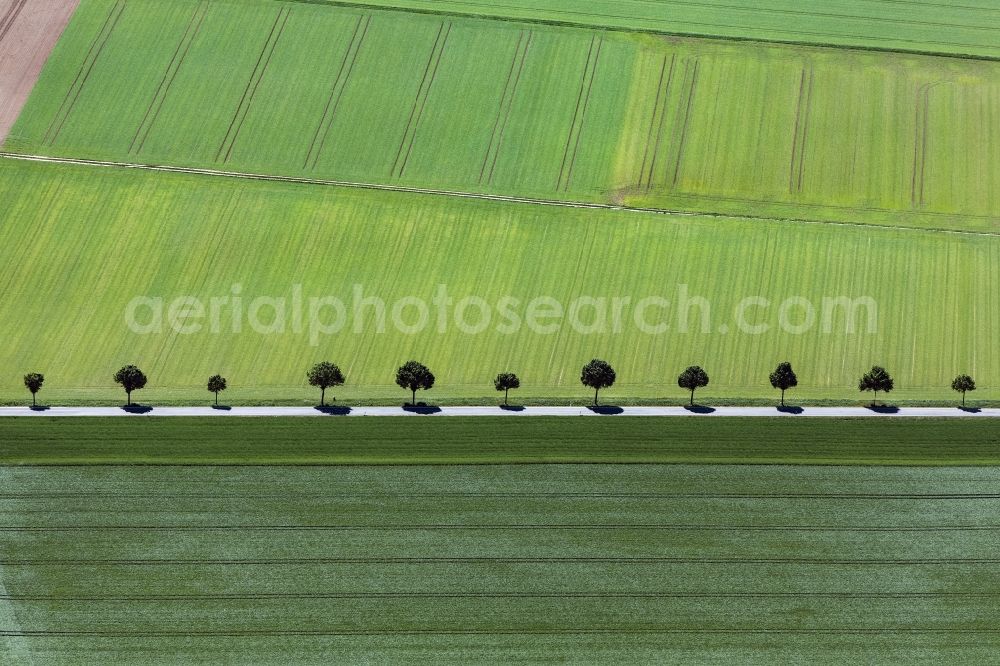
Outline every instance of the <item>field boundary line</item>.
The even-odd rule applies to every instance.
[[[141,152],[161,112],[173,83],[184,62],[191,47],[200,32],[201,28],[210,6],[209,0],[203,0],[195,9],[171,59],[129,146],[128,152],[137,154]]]
[[[289,7],[280,9],[245,89],[242,97],[228,128],[225,136],[215,158],[216,163],[224,157],[223,163],[228,163],[260,84],[265,76],[268,67],[287,24],[291,11]]]
[[[99,567],[134,566],[278,566],[355,564],[372,565],[464,564],[475,565],[512,564],[591,564],[595,563],[639,565],[682,564],[756,565],[782,564],[816,566],[903,566],[926,565],[940,566],[961,565],[999,565],[1000,558],[977,557],[965,558],[885,558],[881,559],[784,557],[718,557],[598,556],[507,557],[503,556],[395,556],[372,557],[348,556],[329,556],[323,557],[199,558],[117,558],[95,559],[73,558],[14,558],[0,560],[0,567],[81,566]]]
[[[896,54],[994,62],[1000,61],[1000,55],[990,55],[965,52],[883,47],[871,45],[853,45],[822,41],[810,41],[761,37],[727,36],[709,32],[683,32],[651,28],[638,28],[560,19],[547,19],[539,17],[514,17],[465,11],[380,5],[350,0],[277,0],[285,2],[333,7],[342,7],[401,13],[442,16],[500,22],[564,27],[616,33],[639,34],[707,40],[719,42],[734,42],[771,45],[786,45],[829,50]],[[810,31],[799,31],[799,34],[827,37],[851,37],[851,35],[840,35]],[[706,24],[685,20],[686,25],[701,25],[740,29],[744,27],[738,25]],[[940,42],[947,46],[981,48],[980,45]],[[895,38],[898,42],[927,43],[927,41]]]
[[[431,93],[452,28],[453,23],[443,21],[436,36],[415,98],[410,113],[392,168],[391,175],[398,178],[403,176],[414,145],[427,100]]]
[[[304,161],[303,168],[315,169],[325,146],[327,138],[334,121],[342,99],[351,77],[361,49],[372,21],[372,14],[367,14],[359,17],[333,83],[330,94]]]
[[[2,17],[0,17],[0,43],[4,40],[10,29],[16,21],[28,0],[14,0]]]
[[[398,492],[373,493],[367,492],[341,493],[305,493],[295,492],[254,494],[244,493],[157,493],[81,492],[69,491],[62,493],[55,492],[27,493],[0,493],[0,499],[84,499],[107,498],[151,499],[333,499],[351,498],[372,499],[613,499],[775,499],[887,500],[926,501],[956,500],[963,501],[1000,499],[1000,493],[965,494],[955,493],[937,493],[925,494],[903,493],[876,494],[872,493],[769,493],[593,493],[551,492],[547,493],[503,492],[442,492],[432,493]],[[276,468],[287,465],[275,464]],[[212,465],[198,465],[206,468]],[[72,468],[81,467],[73,464]]]
[[[127,0],[118,0],[111,8],[105,20],[90,46],[79,71],[74,79],[41,142],[50,146],[54,144],[64,125],[71,114],[99,58],[122,16],[127,5]]]
[[[693,211],[619,204],[538,198],[411,186],[331,179],[324,179],[202,168],[50,156],[0,151],[0,158],[22,161],[118,169],[130,169],[156,172],[220,177],[306,185],[314,185],[450,197],[464,199],[535,205],[588,210],[607,210],[681,217],[700,217],[739,221],[756,221],[825,226],[833,226],[901,232],[944,234],[977,237],[1000,237],[1000,232],[973,231],[931,227],[917,227],[818,220],[802,218],[729,214],[710,211]]]

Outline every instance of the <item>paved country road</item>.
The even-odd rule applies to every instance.
[[[792,417],[873,417],[1000,418],[1000,408],[988,408],[977,411],[964,411],[956,407],[921,407],[890,409],[874,411],[864,407],[815,407],[791,408],[781,411],[774,407],[697,407],[691,410],[681,407],[600,407],[597,412],[587,407],[561,406],[546,406],[504,409],[497,406],[463,406],[418,408],[412,411],[397,407],[358,407],[338,406],[329,408],[264,406],[215,409],[210,407],[141,407],[128,411],[120,407],[54,407],[34,411],[27,407],[0,407],[0,417],[26,416],[95,417],[122,416],[168,416],[181,417],[204,416],[257,417],[309,417],[333,415],[350,416],[412,416],[423,415],[446,416],[603,416],[611,415],[630,416],[679,416],[752,417],[783,416]]]

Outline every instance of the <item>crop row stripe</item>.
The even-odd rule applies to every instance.
[[[216,162],[220,161],[229,162],[234,147],[260,84],[265,74],[278,43],[286,26],[291,10],[287,7],[282,7],[279,11],[239,103],[215,158]]]
[[[404,131],[403,136],[392,167],[392,176],[401,177],[405,171],[415,140],[424,109],[439,68],[441,61],[453,24],[449,21],[441,24],[434,43]]]
[[[203,0],[201,4],[195,7],[190,20],[147,109],[136,131],[130,144],[128,152],[138,154],[142,151],[144,145],[161,111],[170,89],[192,45],[200,31],[210,5],[209,0]]]
[[[315,169],[325,146],[328,136],[354,68],[362,45],[367,35],[371,23],[372,15],[368,14],[359,17],[333,83],[327,102],[304,161],[303,168]]]
[[[118,0],[111,8],[101,28],[90,45],[83,62],[43,138],[43,143],[50,145],[54,144],[66,121],[70,115],[81,93],[109,39],[118,24],[127,4],[127,0]]]

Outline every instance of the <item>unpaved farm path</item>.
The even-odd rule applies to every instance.
[[[43,66],[78,4],[80,0],[0,0],[0,145],[4,142],[37,80]]]

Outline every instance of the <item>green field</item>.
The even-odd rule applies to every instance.
[[[811,7],[792,0],[756,0],[752,2],[735,3],[729,0],[600,0],[585,2],[570,0],[506,0],[502,3],[480,0],[318,0],[333,5],[371,5],[411,9],[421,11],[495,17],[691,35],[716,36],[735,39],[766,40],[847,46],[866,48],[948,53],[996,58],[1000,56],[994,35],[1000,28],[1000,10],[992,0],[964,1],[960,4],[914,0],[833,0]]]
[[[326,357],[342,365],[349,381],[336,398],[391,403],[410,397],[393,384],[394,369],[411,357],[427,362],[439,379],[429,401],[493,402],[492,376],[513,369],[525,384],[514,400],[589,400],[579,383],[579,367],[595,356],[609,359],[620,378],[605,400],[675,402],[687,399],[673,379],[688,364],[703,364],[713,380],[701,400],[776,400],[766,376],[780,360],[793,360],[802,385],[789,397],[809,401],[861,401],[855,381],[874,362],[886,365],[897,378],[896,401],[957,401],[948,384],[958,371],[976,375],[982,388],[971,399],[996,401],[1000,359],[994,332],[1000,328],[998,293],[985,287],[1000,280],[1000,238],[939,232],[583,210],[386,192],[87,167],[7,162],[0,163],[0,198],[5,205],[0,247],[0,340],[0,400],[24,402],[21,374],[39,370],[49,378],[40,398],[53,404],[122,400],[110,377],[121,364],[137,363],[150,375],[150,386],[135,397],[154,404],[208,400],[203,382],[217,371],[228,377],[232,388],[222,397],[234,404],[316,401],[318,394],[305,384],[305,369]],[[207,308],[211,298],[231,297],[239,284],[242,317],[232,301],[220,307],[216,333],[207,312],[199,332],[180,334],[169,325],[169,306],[177,297],[194,296]],[[348,309],[341,330],[326,335],[309,325],[307,303],[298,321],[293,312],[294,285],[301,285],[302,298],[339,297]],[[820,322],[823,297],[871,297],[878,307],[873,334],[862,310],[851,335],[842,310],[831,310],[829,333]],[[671,327],[658,335],[636,327],[633,310],[624,309],[616,330],[612,298],[630,298],[632,304],[656,294],[671,300],[673,309],[646,311],[646,320]],[[162,297],[162,327],[156,332],[133,331],[125,324],[127,305],[137,296]],[[815,325],[801,334],[781,327],[779,303],[802,296],[818,310]],[[429,309],[425,328],[411,334],[395,324],[391,309],[405,297],[424,299]],[[527,304],[539,297],[553,297],[565,310],[555,330],[528,327]],[[735,308],[744,297],[768,298],[772,306],[747,312],[745,319],[771,327],[760,335],[737,328]],[[256,331],[248,323],[251,302],[260,297],[284,299],[284,332],[272,328],[274,308],[258,310]],[[353,316],[353,285],[387,303],[383,333],[373,308]],[[485,329],[476,307],[465,312],[466,329],[455,324],[457,302],[469,296],[484,298],[492,316]],[[603,320],[591,309],[580,309],[575,321],[604,329],[574,328],[567,312],[581,296],[606,299]],[[432,302],[441,283],[453,299],[443,334]],[[505,295],[519,300],[520,328],[508,328],[498,306]],[[688,298],[704,297],[710,309],[680,306],[685,288]],[[419,311],[399,310],[400,324],[418,324]],[[805,323],[803,312],[792,309],[788,324]],[[135,320],[146,325],[153,317],[143,309]]]
[[[56,49],[4,149],[16,152],[198,167],[692,211],[997,232],[1000,228],[1000,171],[990,168],[1000,153],[1000,82],[994,62],[900,54],[680,38],[516,22],[263,0],[222,1],[84,0]]]
[[[892,465],[1000,465],[1000,434],[991,419],[916,419],[738,418],[692,419],[669,417],[610,417],[601,419],[556,417],[338,418],[224,418],[178,417],[141,419],[88,417],[84,418],[0,418],[0,465],[20,466],[53,465],[415,465],[573,463]]]
[[[26,444],[0,451],[0,660],[6,663],[247,663],[375,663],[532,661],[748,663],[837,660],[972,663],[989,661],[998,644],[997,467],[947,466],[975,460],[996,464],[996,434],[978,422],[901,421],[809,421],[743,420],[619,419],[409,419],[412,441],[404,442],[399,426],[376,419],[52,419],[0,421],[2,439]],[[834,454],[844,463],[866,462],[881,454],[943,465],[922,467],[642,464],[305,466],[322,447],[329,453],[353,449],[372,460],[412,444],[410,463],[426,462],[432,450],[445,462],[512,460],[519,450],[548,451],[560,461],[571,437],[583,455],[614,447],[608,462],[632,461],[630,443],[645,442],[666,457],[689,448],[768,462],[780,450]],[[215,451],[229,463],[241,443],[251,464],[268,448],[290,465],[172,465]],[[72,452],[72,466],[26,464],[42,449]],[[94,465],[97,451],[116,453],[118,465]],[[163,465],[147,467],[150,451]]]

